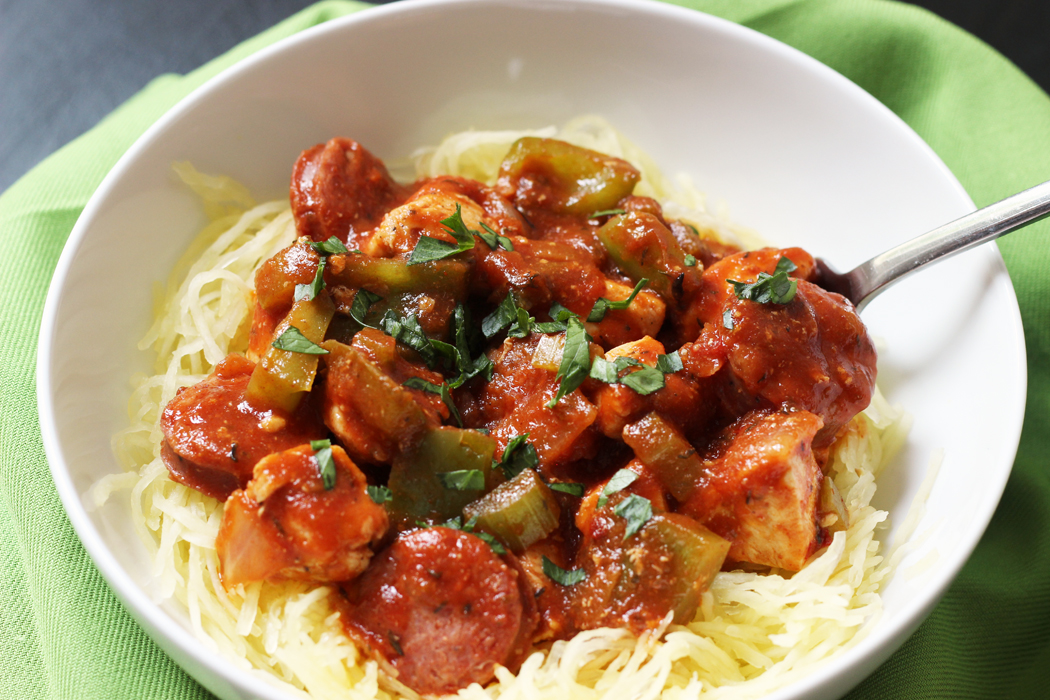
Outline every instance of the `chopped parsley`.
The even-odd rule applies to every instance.
[[[473,231],[476,235],[492,249],[494,250],[499,246],[510,252],[514,251],[513,245],[509,238],[498,233],[483,222],[479,223],[484,230],[484,232]]]
[[[734,288],[734,292],[738,299],[752,301],[762,304],[788,304],[795,296],[797,289],[797,280],[790,278],[789,273],[796,270],[797,266],[786,256],[782,256],[778,261],[773,275],[763,272],[759,273],[754,282],[747,283],[726,279]]]
[[[638,479],[638,474],[628,469],[620,469],[610,478],[606,485],[602,490],[597,503],[597,508],[602,508],[608,503],[608,497],[621,491]]]
[[[392,499],[392,493],[390,489],[382,485],[367,485],[366,490],[368,495],[373,502],[379,505],[388,502]]]
[[[379,323],[379,328],[400,343],[416,351],[428,367],[434,368],[440,358],[453,360],[454,347],[440,341],[433,340],[426,335],[414,314],[400,319],[392,310],[388,310]]]
[[[542,558],[542,565],[543,571],[546,576],[560,585],[566,587],[574,585],[583,581],[586,577],[586,573],[583,569],[567,570],[561,568],[544,555]]]
[[[684,264],[688,267],[695,267],[697,264],[697,259],[694,255],[690,254],[686,254],[684,257]]]
[[[319,242],[310,242],[309,245],[315,249],[320,255],[325,256],[337,254],[345,254],[349,252],[345,245],[334,235],[325,241]],[[361,252],[357,250],[352,252]]]
[[[587,322],[599,322],[603,320],[608,310],[613,309],[627,309],[640,291],[649,281],[647,278],[641,278],[635,286],[630,294],[626,299],[618,301],[613,301],[603,297],[599,297],[596,301],[587,317]]]
[[[498,555],[502,555],[506,553],[506,549],[494,536],[489,533],[481,531],[475,532],[475,528],[478,518],[477,514],[464,524],[461,517],[457,516],[448,520],[440,526],[463,531],[472,534],[488,544],[493,551]]]
[[[565,483],[550,483],[548,485],[551,490],[566,493],[578,497],[582,497],[585,492],[585,486],[580,483],[569,482]]]
[[[455,213],[440,222],[446,232],[456,240],[456,245],[428,236],[421,236],[411,253],[406,264],[410,266],[432,261],[444,259],[474,248],[476,231],[467,228],[462,219],[461,207],[457,202]]]
[[[326,264],[326,258],[322,256],[315,271],[315,276],[311,283],[307,284],[296,284],[294,291],[294,301],[311,300],[315,298],[325,286],[323,274]]]
[[[534,324],[534,320],[524,308],[519,307],[511,291],[493,311],[482,320],[482,332],[486,338],[490,338],[506,328],[508,337],[517,338],[523,338],[529,335]]]
[[[466,470],[459,470],[441,473],[437,474],[438,479],[446,489],[458,491],[479,491],[485,488],[485,479],[482,471],[475,469],[470,469]]]
[[[441,385],[437,385],[418,377],[412,377],[403,382],[403,386],[414,389],[420,390],[438,395],[447,408],[459,427],[463,427],[462,418],[451,396],[448,383],[444,381]]]
[[[671,353],[659,355],[655,367],[644,365],[637,360],[628,356],[620,356],[611,361],[599,357],[593,361],[589,376],[604,383],[620,383],[630,388],[640,395],[647,395],[665,387],[665,375],[682,370],[683,366],[677,351]],[[631,368],[638,368],[628,372],[626,371]]]
[[[651,503],[648,499],[631,493],[612,510],[615,514],[627,520],[627,528],[624,540],[628,539],[638,531],[653,516]]]
[[[310,446],[314,453],[314,457],[325,490],[330,490],[334,488],[336,479],[336,471],[334,461],[332,454],[332,447],[329,439],[311,441]]]
[[[622,215],[627,213],[624,209],[608,209],[606,210],[602,210],[596,211],[590,214],[588,218],[593,219],[605,216]]]
[[[366,289],[362,288],[356,291],[350,310],[350,316],[356,321],[364,327],[374,328],[376,327],[366,322],[365,318],[370,308],[377,302],[382,301],[382,297]]]
[[[589,337],[581,321],[575,316],[568,319],[565,341],[561,362],[556,376],[562,380],[554,397],[546,404],[546,408],[552,408],[566,395],[578,388],[588,377],[591,365]]]
[[[297,328],[293,326],[289,326],[282,334],[271,343],[271,346],[277,349],[303,354],[321,355],[328,354],[328,351],[311,341]]]
[[[534,446],[527,441],[529,433],[514,437],[507,445],[503,452],[500,462],[496,464],[504,473],[508,479],[512,479],[526,469],[531,468],[535,469],[539,463],[538,455]]]
[[[665,374],[674,373],[683,369],[684,366],[677,350],[671,353],[659,355],[656,364],[656,368]]]

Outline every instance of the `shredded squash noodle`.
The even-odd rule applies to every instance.
[[[201,644],[236,665],[283,688],[292,696],[318,699],[414,697],[416,693],[387,678],[344,634],[329,600],[330,586],[294,581],[244,583],[226,590],[220,581],[216,542],[224,504],[171,480],[160,454],[163,437],[159,423],[162,410],[179,389],[200,381],[228,354],[246,348],[251,315],[254,272],[263,261],[294,242],[295,226],[287,200],[257,204],[242,186],[227,178],[201,174],[188,164],[176,164],[176,175],[201,197],[209,222],[179,263],[166,287],[158,288],[154,322],[139,347],[157,354],[153,375],[134,377],[129,427],[113,438],[114,451],[127,471],[98,482],[91,493],[97,504],[128,490],[136,528],[151,557],[156,599],[177,601]],[[626,630],[602,629],[580,632],[572,640],[540,643],[515,675],[501,667],[488,687],[473,685],[458,692],[463,698],[758,698],[803,676],[862,639],[881,611],[880,589],[894,572],[900,554],[888,554],[879,539],[888,527],[887,513],[871,507],[877,476],[906,438],[909,419],[876,393],[871,406],[852,420],[834,446],[825,472],[840,492],[847,526],[798,573],[727,571],[717,574],[692,622],[679,626],[666,619],[661,627],[636,637]],[[527,133],[554,137],[629,161],[644,174],[635,193],[657,198],[672,215],[748,248],[756,244],[754,234],[709,211],[704,198],[686,178],[667,179],[641,151],[599,118],[585,117],[565,125]],[[507,148],[524,133],[467,131],[413,155],[417,177],[453,173],[491,184]]]

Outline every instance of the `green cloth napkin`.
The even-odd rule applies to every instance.
[[[0,197],[0,318],[4,323],[0,341],[0,699],[211,698],[148,639],[109,591],[72,530],[51,481],[41,443],[35,400],[36,340],[45,293],[62,246],[88,198],[117,159],[152,122],[203,81],[256,50],[312,25],[368,7],[358,2],[327,0],[303,11],[186,76],[161,76],[86,134],[58,151]],[[1011,235],[999,243],[1018,293],[1028,348],[1029,394],[1021,446],[1003,501],[975,554],[937,609],[902,649],[851,694],[850,698],[1044,698],[1050,692],[1050,324],[1050,248],[1046,222]],[[885,0],[681,0],[675,3],[731,19],[792,45],[843,73],[899,114],[935,149],[980,206],[1050,178],[1050,99],[1012,64],[980,41],[921,9]]]

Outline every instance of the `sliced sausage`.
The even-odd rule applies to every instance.
[[[421,693],[451,693],[472,683],[483,684],[493,679],[497,663],[515,669],[527,653],[537,619],[535,603],[519,566],[501,558],[483,540],[462,531],[438,527],[403,532],[391,546],[377,556],[364,574],[347,590],[352,609],[347,625],[349,633],[406,685]]]
[[[305,401],[292,416],[278,410],[261,410],[246,400],[246,390],[255,365],[242,355],[232,354],[217,365],[209,376],[195,385],[181,389],[165,408],[160,421],[165,441],[162,447],[162,457],[173,479],[210,496],[224,500],[236,489],[245,487],[252,476],[254,465],[265,456],[323,437],[328,433],[312,401]]]
[[[407,196],[409,189],[394,182],[381,161],[355,141],[344,138],[334,138],[324,144],[319,144],[303,152],[297,161],[293,170],[290,192],[290,199],[298,233],[319,242],[335,236],[353,248],[360,242],[360,234],[374,228],[384,214],[402,202]]]

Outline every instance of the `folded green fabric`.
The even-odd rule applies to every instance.
[[[73,532],[53,487],[42,448],[35,404],[36,337],[47,286],[65,240],[85,203],[114,162],[153,121],[207,78],[262,47],[312,25],[367,7],[362,3],[332,0],[311,7],[186,76],[161,76],[89,132],[53,155],[0,197],[0,314],[4,329],[0,343],[0,699],[211,698],[150,641],[111,594]],[[1020,450],[1004,499],[977,551],[938,608],[901,650],[849,696],[853,698],[1043,698],[1050,686],[1050,503],[1050,277],[1050,246],[1045,223],[1011,235],[999,243],[1019,297],[1028,347],[1029,399]],[[841,72],[893,109],[932,146],[981,206],[1050,178],[1050,99],[1007,60],[971,36],[919,8],[884,0],[681,0],[676,3],[740,22],[792,45]]]

